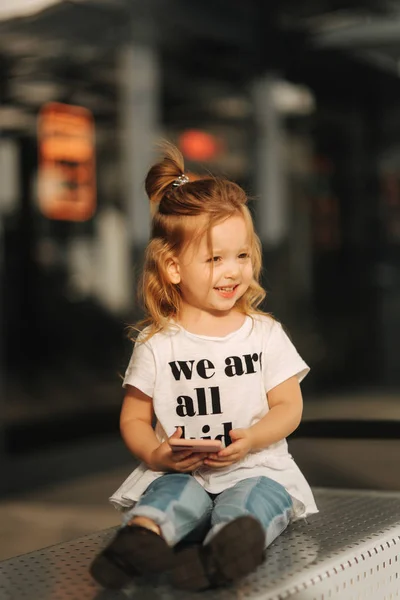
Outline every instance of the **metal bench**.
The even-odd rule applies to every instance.
[[[352,600],[393,600],[400,597],[400,493],[315,489],[315,494],[321,512],[305,521],[296,522],[282,534],[268,550],[265,562],[256,572],[230,588],[205,592],[200,595],[175,590],[163,582],[154,583],[136,582],[128,589],[117,592],[100,589],[88,573],[88,567],[93,557],[107,542],[114,533],[114,528],[3,561],[0,565],[0,600],[120,600],[129,598],[133,600],[154,600],[160,598],[168,600],[206,599],[281,600],[288,598],[292,600],[325,600],[329,599]]]

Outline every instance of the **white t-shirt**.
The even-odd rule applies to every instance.
[[[273,388],[291,377],[296,375],[300,383],[310,369],[299,355],[280,324],[268,315],[247,316],[239,329],[222,338],[193,334],[176,324],[167,331],[159,332],[143,343],[137,342],[126,372],[123,385],[133,385],[152,398],[157,421],[155,431],[160,442],[171,436],[177,427],[182,427],[184,438],[220,438],[225,446],[230,443],[228,432],[232,429],[249,427],[258,422],[269,410],[266,394]],[[288,451],[287,443],[284,439],[264,449],[251,453],[237,463],[222,469],[201,468],[192,473],[196,480],[209,492],[218,493],[249,477],[266,476],[282,484],[294,500],[294,519],[318,512],[310,487]],[[109,500],[120,509],[132,507],[151,482],[164,473],[149,470],[142,462]]]

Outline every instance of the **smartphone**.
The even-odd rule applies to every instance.
[[[190,450],[193,452],[197,452],[214,453],[220,451],[222,448],[222,443],[220,440],[196,439],[190,439],[175,438],[168,440],[173,452],[181,451],[186,450]]]

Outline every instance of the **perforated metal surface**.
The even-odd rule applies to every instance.
[[[254,573],[235,586],[227,589],[196,594],[178,592],[162,582],[152,585],[139,582],[120,592],[101,590],[88,574],[88,567],[93,557],[107,542],[115,531],[109,530],[0,562],[0,600],[132,600],[187,600],[191,599],[220,600],[247,599],[256,600],[323,600],[339,598],[343,600],[393,600],[400,597],[400,494],[316,490],[315,494],[321,512],[308,520],[296,523],[280,536],[268,550],[265,563]]]

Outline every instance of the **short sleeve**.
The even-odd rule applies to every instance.
[[[284,331],[280,323],[275,321],[272,326],[266,344],[263,356],[263,376],[265,389],[266,393],[281,383],[294,376],[297,376],[299,383],[304,379],[310,369],[303,359],[301,358],[292,342]]]
[[[134,386],[150,397],[153,397],[156,375],[156,369],[153,351],[147,342],[142,343],[138,341],[135,345],[130,361],[126,370],[123,385],[124,389],[128,385]]]

